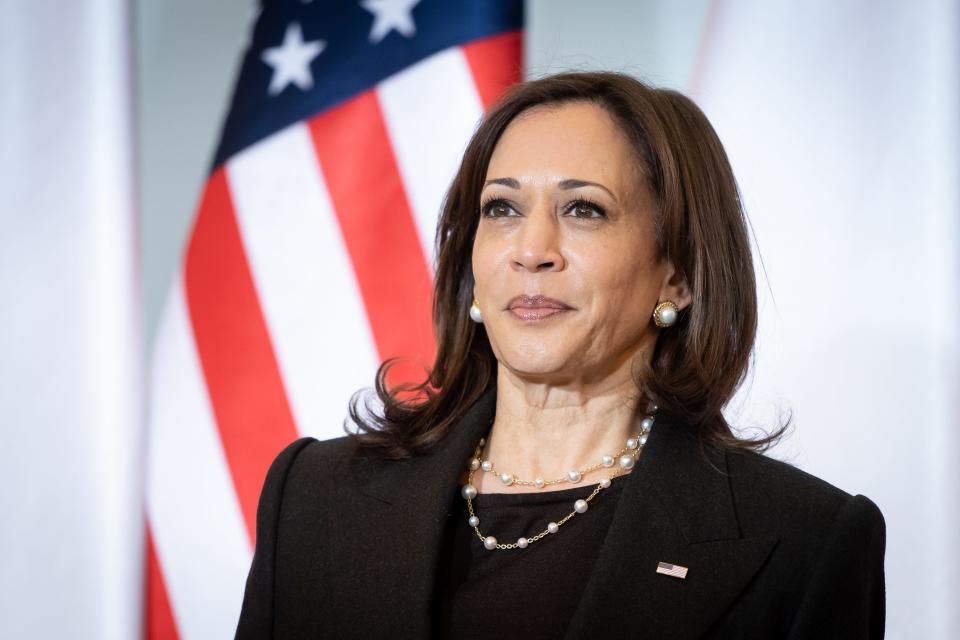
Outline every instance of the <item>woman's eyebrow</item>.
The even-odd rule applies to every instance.
[[[614,193],[609,189],[603,185],[598,183],[576,179],[567,179],[560,182],[559,185],[560,189],[565,190],[573,189],[581,187],[590,186],[596,187],[606,192],[616,201],[618,200]]]
[[[516,179],[510,178],[498,178],[489,180],[484,183],[484,187],[488,186],[492,184],[497,184],[509,187],[515,189],[520,189],[520,184]]]
[[[609,189],[603,185],[598,183],[577,179],[566,179],[558,183],[559,188],[563,190],[568,190],[588,186],[596,187],[606,192],[616,201],[618,200],[615,194]],[[489,180],[484,183],[484,188],[492,184],[496,184],[515,189],[520,189],[520,184],[516,179],[510,178],[498,178]]]

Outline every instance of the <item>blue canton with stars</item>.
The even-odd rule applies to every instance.
[[[264,0],[253,34],[253,41],[245,54],[234,97],[214,161],[215,169],[237,152],[283,128],[321,112],[367,90],[397,72],[441,50],[523,27],[523,0],[315,0]]]

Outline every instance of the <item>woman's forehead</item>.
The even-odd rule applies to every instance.
[[[530,108],[510,122],[497,144],[487,168],[486,181],[509,177],[521,183],[551,181],[556,182],[573,179],[600,183],[619,191],[626,189],[636,178],[636,158],[628,140],[610,114],[598,105],[582,101]]]

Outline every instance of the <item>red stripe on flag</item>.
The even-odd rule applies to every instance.
[[[523,63],[523,43],[521,31],[512,31],[472,42],[462,47],[468,62],[482,102],[485,109],[489,109],[503,94],[510,86],[522,79]]]
[[[147,559],[146,576],[146,609],[144,637],[148,640],[177,640],[179,637],[168,596],[151,531],[149,521],[146,528],[146,555]]]
[[[431,277],[398,168],[379,103],[373,91],[369,91],[314,118],[309,124],[318,158],[353,266],[374,340],[381,358],[404,357],[391,371],[389,383],[422,382],[433,361],[435,351],[431,318],[432,285]]]
[[[255,541],[256,511],[259,493],[271,462],[278,453],[298,435],[246,257],[229,192],[223,167],[210,176],[187,250],[185,269],[186,295],[197,349],[227,462],[251,541]]]

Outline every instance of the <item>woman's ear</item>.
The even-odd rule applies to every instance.
[[[688,306],[692,303],[692,292],[686,280],[681,273],[678,272],[672,262],[667,261],[665,274],[661,287],[659,301],[670,300],[676,305],[678,309],[682,309]]]

